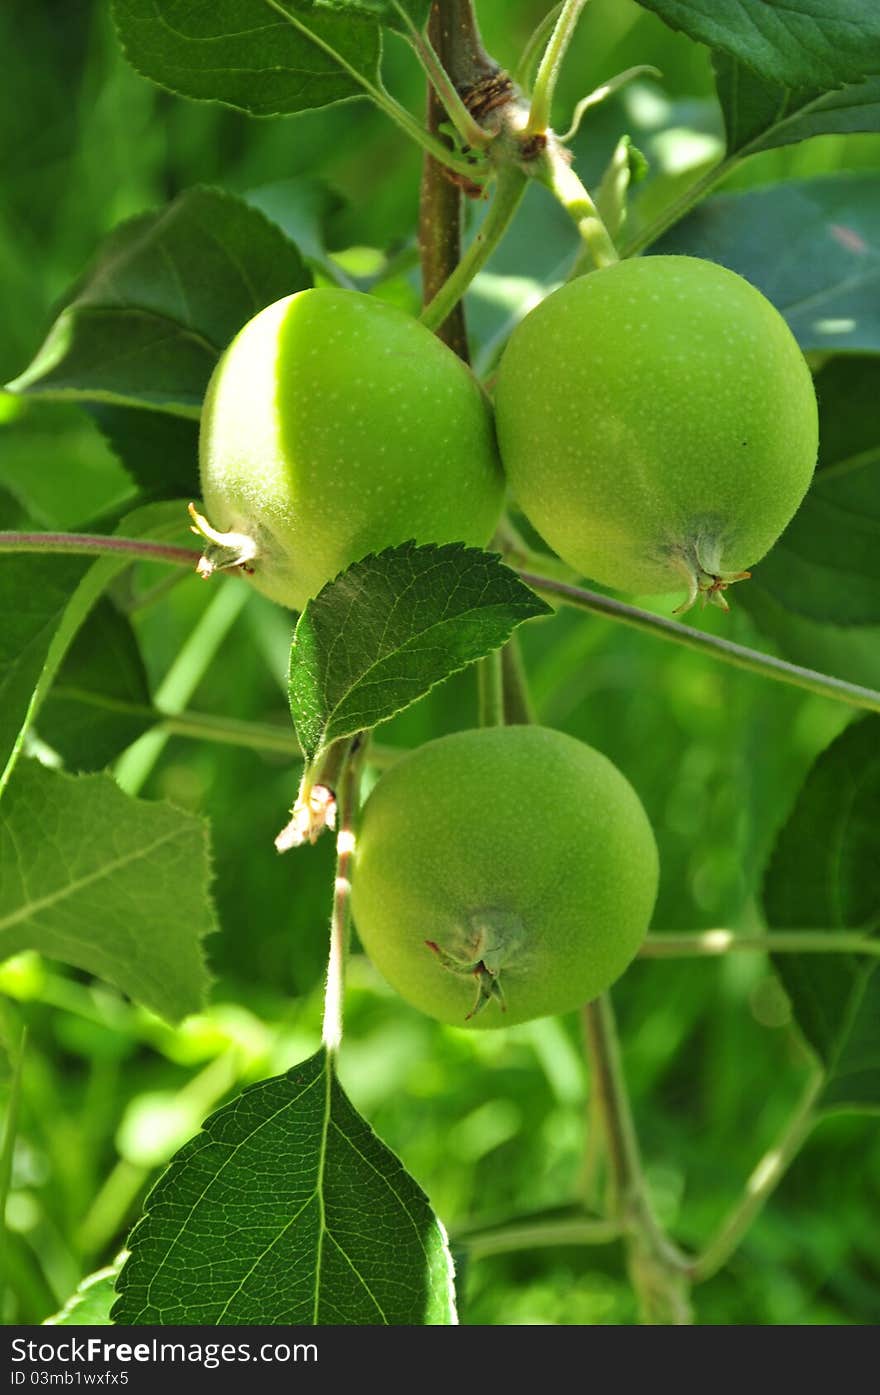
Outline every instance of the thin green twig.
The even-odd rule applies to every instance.
[[[171,713],[159,707],[129,701],[88,689],[80,689],[68,684],[57,684],[53,689],[54,696],[87,705],[102,711],[139,718],[160,728],[168,735],[232,746],[281,756],[298,761],[303,757],[289,719],[286,724],[254,721],[189,709],[178,713]],[[385,768],[401,757],[404,751],[393,747],[371,743],[369,755],[370,763],[380,768]]]
[[[640,957],[658,959],[692,957],[716,957],[735,951],[800,954],[805,953],[842,953],[880,957],[880,938],[871,938],[865,933],[841,931],[783,930],[752,934],[741,934],[725,929],[712,929],[691,933],[649,934],[638,953]]]
[[[726,1264],[781,1181],[818,1119],[817,1103],[824,1084],[824,1072],[817,1072],[807,1087],[799,1105],[773,1146],[765,1154],[748,1179],[742,1196],[706,1249],[691,1262],[689,1272],[693,1282],[698,1283],[711,1278]]]
[[[592,197],[568,161],[566,151],[555,139],[551,139],[543,153],[538,156],[530,167],[532,175],[549,189],[574,222],[584,245],[584,250],[598,269],[616,264],[619,254]]]
[[[574,1217],[569,1219],[514,1225],[456,1238],[472,1259],[545,1247],[576,1245],[600,1245],[612,1243],[620,1238],[623,1232],[616,1222],[600,1219]]]
[[[405,23],[410,43],[441,102],[451,123],[466,146],[480,151],[490,144],[495,135],[482,129],[463,102],[428,35],[417,27],[399,2],[396,6]]]
[[[667,231],[682,219],[728,175],[740,162],[742,156],[739,152],[736,156],[726,157],[709,169],[676,199],[660,212],[652,222],[637,232],[624,243],[620,251],[621,258],[632,257],[654,243]]]
[[[503,236],[523,196],[527,183],[527,176],[516,167],[506,167],[499,172],[492,201],[481,226],[455,269],[441,288],[421,313],[420,320],[429,330],[435,330],[444,323],[453,309],[464,296],[471,283]]]
[[[505,698],[501,651],[497,649],[480,660],[477,666],[478,700],[478,717],[480,726],[485,727],[503,725],[505,721]]]
[[[327,975],[325,989],[322,1040],[331,1056],[337,1053],[342,1040],[345,976],[351,936],[351,870],[356,845],[360,798],[361,774],[369,737],[362,733],[351,741],[337,790],[337,855]]]
[[[265,0],[266,4],[331,58],[400,129],[437,160],[451,169],[472,179],[479,177],[472,162],[458,155],[427,131],[385,88],[380,78],[373,82],[362,70],[350,63],[312,28],[274,0]]]
[[[23,1065],[27,1038],[26,1028],[22,1025],[12,1060],[12,1070],[8,1087],[5,1123],[0,1154],[0,1323],[3,1319],[5,1303],[5,1281],[7,1273],[7,1251],[9,1243],[7,1225],[7,1203],[12,1181],[13,1163],[21,1100]]]
[[[200,554],[192,548],[111,535],[77,533],[0,531],[0,552],[19,553],[67,553],[87,555],[130,555],[133,560],[165,562],[176,565],[191,566],[194,570]]]
[[[591,1085],[604,1131],[610,1178],[613,1187],[612,1216],[627,1233],[630,1275],[638,1297],[643,1321],[680,1325],[691,1322],[688,1288],[689,1257],[680,1252],[657,1221],[646,1184],[631,1105],[623,1071],[614,1011],[607,993],[584,1007],[585,1038],[591,1065]]]
[[[514,83],[529,92],[531,85],[533,72],[546,47],[563,7],[563,0],[559,1],[540,21],[530,36],[513,71]]]
[[[576,25],[588,0],[565,0],[543,54],[533,85],[531,103],[526,130],[531,135],[546,133],[550,126],[552,102],[563,60],[573,37]]]
[[[696,630],[681,623],[600,594],[556,580],[519,571],[521,579],[539,593],[566,605],[606,617],[653,635],[679,644],[741,669],[868,711],[880,712],[880,692],[800,666],[714,635]]]

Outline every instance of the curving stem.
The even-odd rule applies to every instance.
[[[551,108],[556,85],[563,60],[573,37],[576,25],[588,0],[565,0],[540,63],[533,87],[531,105],[526,130],[529,135],[541,135],[546,133],[550,127]]]
[[[527,175],[515,166],[501,168],[497,177],[494,195],[481,227],[455,269],[423,310],[420,319],[427,328],[435,330],[444,323],[461,300],[474,278],[482,268],[503,236],[524,194],[527,183]]]
[[[689,1258],[679,1251],[660,1226],[654,1214],[643,1173],[640,1151],[622,1066],[616,1021],[610,997],[607,993],[584,1007],[584,1033],[591,1066],[591,1086],[605,1141],[613,1192],[612,1212],[628,1236],[627,1248],[630,1277],[641,1306],[642,1322],[669,1325],[689,1325],[692,1320],[689,1298]]]

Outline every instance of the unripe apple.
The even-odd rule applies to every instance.
[[[217,364],[205,399],[200,438],[201,477],[205,516],[192,515],[208,542],[200,569],[204,575],[219,567],[241,567],[261,592],[297,610],[331,578],[367,554],[407,541],[486,545],[500,513],[503,485],[490,410],[482,390],[468,368],[434,336],[405,313],[364,294],[337,289],[309,289],[269,305],[244,326]]]
[[[771,303],[742,277],[709,261],[683,256],[652,256],[619,263],[564,285],[535,308],[513,332],[500,365],[496,393],[496,417],[502,460],[518,503],[537,530],[572,568],[602,584],[629,592],[671,592],[686,587],[688,605],[700,594],[723,605],[723,589],[766,554],[794,514],[810,483],[817,455],[817,406],[809,371],[791,331]]]
[[[607,757],[566,734],[532,725],[464,731],[435,740],[410,753],[382,776],[366,802],[356,846],[352,893],[353,916],[363,946],[378,969],[403,998],[429,1015],[452,1025],[493,1028],[574,1009],[604,991],[629,965],[646,932],[657,892],[658,860],[653,833],[638,795]]]

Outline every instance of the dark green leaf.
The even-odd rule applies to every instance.
[[[863,81],[828,90],[794,90],[760,76],[737,59],[717,52],[713,57],[717,88],[724,118],[728,154],[747,155],[797,142],[816,135],[880,131],[880,76],[872,76]]]
[[[107,238],[92,268],[56,321],[33,362],[8,388],[12,391],[157,409],[197,417],[208,379],[218,357],[240,327],[264,306],[311,283],[299,253],[274,224],[241,200],[216,190],[198,188],[186,191],[163,210],[144,214],[120,226]]]
[[[804,349],[880,353],[880,183],[874,174],[834,174],[711,198],[653,246],[651,250],[701,256],[724,264],[753,282],[781,310]]]
[[[162,412],[98,404],[89,408],[89,414],[93,417],[109,445],[138,485],[144,501],[165,498],[198,498],[200,490],[198,467],[198,423],[192,420]]]
[[[67,768],[82,771],[103,769],[153,724],[147,676],[131,624],[107,599],[101,599],[79,630],[42,707],[38,723],[39,736],[62,757]]]
[[[208,890],[210,869],[206,827],[200,819],[166,805],[136,800],[123,793],[108,774],[69,776],[26,760],[20,764],[6,794],[0,836],[0,958],[30,949],[97,975],[169,1020],[176,1020],[201,1007],[209,984],[200,939],[215,928]]]
[[[115,576],[132,563],[128,556],[106,556],[94,561],[86,557],[35,553],[10,555],[0,558],[0,608],[5,618],[0,634],[0,789],[2,793],[24,741],[73,639],[89,612]],[[118,532],[123,536],[169,540],[179,537],[185,529],[183,505],[175,501],[138,508],[122,520]]]
[[[880,419],[876,405],[880,397],[880,358],[840,357],[827,363],[815,380],[820,408],[820,456],[818,470],[809,493],[781,539],[754,572],[756,580],[789,610],[819,621],[845,625],[880,625]]]
[[[880,397],[880,361],[875,357],[844,355],[827,360],[815,375],[815,384],[821,415],[820,448],[818,469],[827,478],[843,475],[863,464],[873,463],[880,457],[880,417],[877,410],[877,402]]]
[[[130,1237],[131,1254],[118,1281],[113,1321],[124,1324],[205,1324],[440,1325],[454,1322],[451,1264],[445,1236],[422,1191],[355,1110],[338,1084],[324,1051],[281,1075],[252,1086],[206,1121],[203,1131],[179,1152],[146,1201],[146,1213]]]
[[[35,694],[53,639],[61,624],[73,594],[92,563],[88,557],[38,554],[14,554],[0,558],[0,612],[4,616],[0,629],[0,790],[3,785],[2,769],[16,757],[28,726]]]
[[[737,57],[764,78],[794,88],[831,88],[880,70],[880,11],[873,0],[638,0],[644,7],[653,11],[671,27],[706,45]]]
[[[30,521],[24,507],[16,496],[4,488],[0,487],[0,530],[26,530]]]
[[[774,929],[812,929],[873,932],[880,927],[880,718],[871,715],[848,728],[819,758],[809,775],[788,821],[779,837],[765,877],[764,902],[768,923]],[[797,1022],[828,1073],[821,1103],[827,1106],[880,1107],[880,997],[876,958],[846,954],[776,955],[774,964],[787,990]]]
[[[162,86],[187,97],[219,101],[258,116],[291,114],[361,96],[365,85],[377,81],[381,50],[381,32],[374,16],[326,4],[302,6],[280,0],[216,0],[195,6],[191,0],[113,0],[113,12],[127,58],[140,73]]]
[[[289,686],[291,709],[299,740],[308,759],[334,740],[378,725],[417,700],[446,677],[501,646],[520,622],[550,610],[497,556],[461,544],[418,546],[412,541],[361,560],[329,584],[306,607],[297,624],[291,654]]]

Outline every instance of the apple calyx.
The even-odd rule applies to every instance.
[[[254,571],[253,563],[258,555],[257,543],[249,535],[234,531],[223,532],[214,528],[204,516],[197,511],[194,503],[190,503],[187,509],[192,520],[190,531],[205,540],[206,545],[196,567],[197,574],[204,579],[208,579],[217,571],[233,570],[238,569],[249,575]]]
[[[473,1006],[463,1020],[470,1021],[494,999],[502,1012],[506,1011],[506,1002],[501,980],[502,970],[516,952],[523,938],[523,927],[518,917],[500,911],[490,911],[473,915],[469,929],[461,927],[452,948],[446,948],[431,940],[424,941],[443,968],[459,977],[476,979],[476,996]]]
[[[674,566],[684,575],[689,592],[684,600],[672,613],[679,616],[691,610],[698,600],[703,607],[707,604],[715,605],[726,613],[730,607],[724,593],[731,584],[751,578],[751,571],[723,571],[720,566],[721,546],[717,540],[709,541],[702,539],[685,547],[673,557]]]

